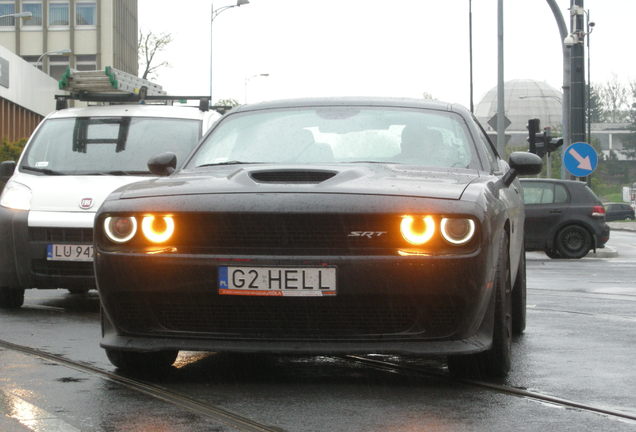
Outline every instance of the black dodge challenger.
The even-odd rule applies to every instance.
[[[114,366],[132,371],[164,368],[174,363],[179,350],[292,353],[386,353],[447,355],[450,372],[463,375],[504,376],[510,368],[511,337],[525,329],[524,205],[517,175],[537,174],[542,162],[535,154],[520,152],[503,161],[475,119],[463,108],[453,105],[405,99],[363,98],[331,98],[278,101],[237,107],[217,122],[176,173],[176,156],[166,152],[149,161],[150,170],[164,177],[127,186],[113,192],[98,212],[95,224],[95,269],[103,308],[101,344]]]

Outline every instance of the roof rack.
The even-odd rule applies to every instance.
[[[77,100],[86,102],[125,103],[136,103],[143,104],[148,101],[167,102],[179,101],[184,103],[189,100],[199,100],[199,110],[206,111],[213,109],[222,115],[233,107],[223,105],[211,106],[210,96],[170,96],[157,84],[108,66],[102,70],[80,71],[68,67],[58,84],[60,90],[69,91],[67,95],[55,95],[56,103],[56,110],[68,108],[68,100]]]

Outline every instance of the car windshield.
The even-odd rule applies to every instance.
[[[326,106],[288,109],[276,109],[239,113],[229,116],[219,124],[205,140],[187,166],[191,168],[211,165],[249,163],[314,164],[337,163],[398,163],[438,167],[472,167],[476,160],[473,142],[465,124],[459,115],[435,110],[352,106]]]
[[[147,162],[152,156],[168,151],[176,152],[178,160],[183,160],[198,140],[201,121],[190,119],[124,117],[80,117],[78,118],[50,119],[43,124],[31,143],[21,165],[22,170],[53,175],[73,175],[108,174],[119,175],[148,173]]]

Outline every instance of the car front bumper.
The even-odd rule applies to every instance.
[[[108,349],[147,351],[174,349],[182,350],[311,353],[382,353],[455,354],[482,351],[490,346],[492,338],[494,254],[481,248],[471,254],[459,256],[305,256],[238,256],[124,253],[97,251],[95,267],[103,309],[102,319],[103,337],[100,345]],[[261,297],[220,295],[217,286],[218,268],[225,265],[300,266],[324,265],[335,266],[337,273],[337,295],[326,297]]]

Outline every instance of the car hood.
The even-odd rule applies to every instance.
[[[479,177],[478,171],[467,169],[437,169],[398,165],[370,164],[310,166],[288,166],[264,165],[217,166],[195,172],[184,172],[165,178],[133,184],[121,190],[121,199],[159,196],[209,194],[264,193],[324,193],[411,196],[459,200],[463,192],[469,184]]]

